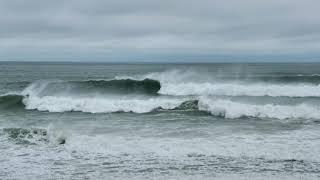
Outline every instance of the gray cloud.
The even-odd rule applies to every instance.
[[[318,9],[320,1],[316,0],[264,0],[260,1],[254,0],[203,0],[199,1],[165,0],[158,1],[142,0],[135,1],[123,0],[93,0],[89,1],[83,0],[56,1],[36,0],[29,1],[11,0],[0,0],[0,59],[7,59],[26,56],[35,57],[42,53],[51,56],[60,52],[59,58],[63,58],[63,52],[68,52],[74,56],[90,55],[100,53],[101,57],[122,57],[127,58],[149,54],[149,58],[156,56],[166,57],[179,55],[180,58],[191,54],[195,57],[202,56],[212,56],[222,54],[274,54],[316,54],[320,49],[320,22]]]

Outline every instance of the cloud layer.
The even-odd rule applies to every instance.
[[[199,1],[167,0],[156,1],[144,0],[131,1],[117,0],[71,0],[67,1],[59,0],[55,1],[35,0],[31,1],[9,0],[0,0],[0,60],[8,59],[39,58],[53,60],[74,57],[92,57],[109,61],[120,59],[135,60],[144,57],[151,59],[174,57],[184,58],[191,57],[204,57],[211,58],[223,55],[253,55],[266,54],[270,55],[317,54],[320,49],[320,23],[319,14],[320,0],[264,0],[260,1],[254,0],[203,0]]]

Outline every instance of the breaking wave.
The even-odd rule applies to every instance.
[[[161,85],[161,87],[158,93],[164,95],[182,96],[193,95],[205,95],[228,96],[251,96],[292,97],[320,97],[320,78],[314,75],[308,76],[304,75],[304,76],[295,75],[291,76],[259,77],[250,77],[242,78],[240,81],[235,78],[229,78],[217,75],[212,77],[212,74],[199,73],[191,71],[171,70],[171,71],[152,73],[146,75],[130,77],[132,76],[119,76],[115,79],[125,79],[129,78],[139,80],[146,78],[153,79],[159,81]],[[305,78],[316,78],[314,79],[307,79]],[[252,80],[254,79],[258,79],[260,81]]]
[[[186,83],[174,84],[168,83],[164,84],[159,92],[160,94],[173,95],[213,95],[236,96],[268,96],[277,97],[281,96],[294,97],[320,97],[320,85],[302,84],[293,84],[295,85],[287,84],[254,84],[232,83]]]
[[[184,100],[182,99],[157,98],[139,99],[133,99],[129,98],[127,99],[105,98],[98,97],[90,98],[80,98],[75,99],[71,97],[59,97],[48,96],[44,97],[28,97],[23,101],[26,106],[26,109],[35,109],[41,111],[57,112],[74,111],[97,113],[125,112],[144,113],[150,112],[156,109],[173,109],[179,106]]]
[[[244,117],[262,118],[281,119],[320,119],[320,107],[316,105],[302,103],[290,105],[268,104],[253,104],[245,102],[233,101],[229,99],[214,99],[207,97],[199,97],[198,99],[182,98],[159,98],[161,97],[142,99],[128,99],[78,98],[77,99],[66,97],[59,97],[47,96],[45,97],[26,97],[22,100],[26,109],[32,109],[41,111],[56,112],[64,112],[75,111],[91,113],[107,113],[120,112],[147,113],[157,111],[202,111],[210,113],[215,116],[232,119]]]
[[[245,117],[265,118],[286,119],[320,119],[320,107],[302,103],[295,105],[285,105],[269,104],[265,104],[261,105],[236,102],[229,100],[220,100],[222,99],[215,100],[208,98],[201,98],[198,105],[200,110],[209,112],[213,115],[231,119]]]
[[[147,113],[155,111],[204,111],[216,116],[227,118],[238,118],[245,117],[264,118],[287,119],[291,118],[298,119],[320,119],[320,107],[317,98],[320,97],[320,85],[304,83],[295,84],[289,83],[285,84],[277,83],[252,83],[229,81],[224,82],[215,80],[211,77],[205,79],[197,77],[197,73],[191,73],[176,71],[168,71],[170,72],[153,73],[136,77],[117,77],[111,80],[66,81],[37,81],[32,83],[19,94],[5,94],[0,97],[0,109],[22,108],[30,110],[46,111],[51,112],[68,112],[72,111],[92,113],[107,113],[120,112]],[[302,97],[292,104],[285,104],[277,101],[278,97],[288,98],[295,97]],[[261,98],[256,100],[251,98]]]

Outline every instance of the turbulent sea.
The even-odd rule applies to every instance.
[[[0,68],[0,179],[289,179],[320,179],[320,64],[141,64],[86,64],[64,63],[8,63],[2,62]]]

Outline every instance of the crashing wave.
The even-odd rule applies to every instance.
[[[93,113],[105,113],[122,112],[143,113],[147,113],[160,110],[161,111],[169,111],[173,110],[178,111],[203,111],[211,113],[212,115],[231,119],[245,117],[284,119],[320,119],[320,107],[314,104],[312,105],[303,103],[292,105],[266,104],[253,104],[225,99],[214,99],[207,97],[199,97],[198,99],[192,98],[185,98],[159,97],[142,99],[136,98],[125,98],[121,99],[117,98],[104,98],[100,97],[92,98],[77,97],[79,98],[47,96],[42,97],[34,96],[27,96],[19,104],[23,102],[26,109],[32,109],[41,111],[58,112],[64,112],[75,111]],[[18,96],[12,99],[20,100],[22,96]]]
[[[259,78],[263,78],[258,81],[250,81],[250,78],[245,78],[240,81],[235,79],[231,80],[227,80],[222,77],[209,75],[203,76],[203,74],[196,73],[192,71],[171,70],[171,71],[160,72],[139,76],[118,76],[115,78],[119,80],[122,79],[131,78],[137,80],[141,80],[145,78],[153,79],[159,81],[161,85],[161,88],[158,93],[164,95],[182,96],[193,95],[197,95],[201,96],[205,95],[226,96],[256,96],[287,97],[320,97],[320,79],[311,75],[311,79],[306,79],[306,77],[292,76],[268,77],[256,77]],[[266,78],[266,80],[262,79]]]
[[[35,109],[41,111],[57,112],[74,111],[97,113],[125,112],[144,113],[150,112],[157,108],[166,109],[173,109],[179,106],[184,100],[182,99],[155,98],[141,99],[129,99],[131,98],[123,99],[118,99],[98,97],[92,98],[82,98],[80,97],[76,99],[71,97],[62,97],[47,96],[43,97],[28,97],[23,101],[26,106],[26,109]]]
[[[207,98],[201,98],[198,105],[200,110],[209,112],[213,115],[231,119],[236,118],[247,117],[264,118],[287,119],[320,119],[320,108],[316,106],[312,106],[307,104],[289,105],[263,104],[265,105],[250,104],[238,102],[234,102],[230,100],[224,100],[218,99],[218,100]]]
[[[199,83],[189,82],[187,83],[163,83],[161,88],[159,92],[160,94],[171,95],[209,95],[232,96],[268,96],[277,97],[281,96],[294,97],[320,97],[320,85],[304,84],[254,84],[232,83],[208,83],[210,82],[203,83]]]
[[[239,118],[244,116],[248,117],[286,119],[291,118],[320,119],[319,107],[315,104],[310,104],[299,102],[294,105],[289,105],[271,104],[275,101],[263,101],[258,104],[252,104],[243,102],[238,98],[225,99],[229,96],[245,96],[246,98],[256,96],[272,96],[266,98],[271,98],[280,96],[288,98],[293,97],[313,98],[320,97],[320,85],[310,84],[297,84],[255,83],[248,84],[243,82],[222,82],[196,81],[193,73],[178,74],[182,72],[174,71],[166,73],[154,73],[138,77],[116,77],[116,79],[110,80],[70,81],[36,81],[23,90],[21,94],[7,94],[0,96],[0,108],[24,107],[26,109],[54,112],[64,112],[73,111],[93,113],[103,113],[122,112],[145,113],[159,110],[164,111],[170,110],[185,111],[205,111],[217,116],[228,118]],[[212,99],[208,97],[214,97],[217,99]]]
[[[146,113],[159,110],[198,111],[205,111],[211,113],[212,115],[227,118],[236,118],[247,117],[264,118],[287,119],[291,118],[296,119],[316,119],[320,118],[320,108],[315,105],[306,104],[288,105],[266,104],[252,104],[228,100],[229,99],[213,99],[201,97],[197,100],[169,98],[159,98],[137,99],[100,99],[84,98],[75,99],[64,97],[45,97],[41,98],[28,98],[25,102],[27,109],[36,109],[40,111],[58,112],[73,111],[96,113],[128,112],[139,113]]]

